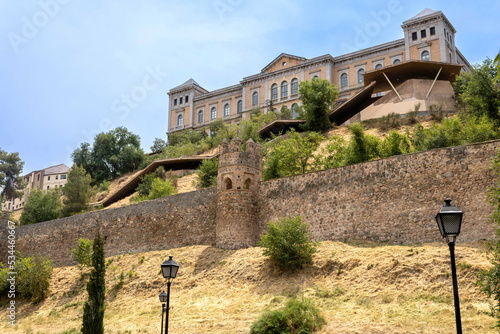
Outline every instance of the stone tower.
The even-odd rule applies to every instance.
[[[256,246],[257,238],[257,219],[258,215],[257,194],[261,177],[262,164],[261,145],[249,139],[246,144],[246,152],[241,150],[242,139],[236,138],[229,143],[225,139],[219,150],[219,159],[217,189],[216,241],[216,247],[228,249],[237,249]]]

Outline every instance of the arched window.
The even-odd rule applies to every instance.
[[[271,99],[277,99],[278,97],[278,85],[276,83],[271,86]]]
[[[314,79],[319,79],[319,76],[317,75],[315,75],[311,78]]]
[[[259,97],[259,96],[258,92],[254,92],[252,95],[252,105],[258,105]]]
[[[363,69],[359,69],[361,70],[358,70],[357,74],[358,80],[357,78],[358,82],[359,83],[363,83],[364,81],[364,76],[365,70]]]
[[[341,84],[341,88],[344,88],[348,86],[348,78],[347,73],[343,73],[340,78]]]
[[[229,102],[228,104],[227,102],[224,106],[224,116],[229,116],[230,112]]]
[[[246,178],[244,185],[244,189],[250,189],[251,183],[251,181],[249,177],[247,180]]]
[[[297,118],[299,116],[297,111],[296,110],[297,105],[298,104],[294,103],[291,108],[292,114],[293,119]]]
[[[232,180],[228,177],[227,177],[224,182],[224,186],[226,190],[228,190],[232,189]]]
[[[179,126],[183,125],[183,114],[179,114],[177,118],[177,126]]]
[[[421,54],[421,60],[428,61],[430,60],[430,55],[429,51],[423,51]]]
[[[239,100],[237,103],[237,112],[240,113],[243,111],[242,100]]]
[[[203,110],[200,110],[198,113],[198,123],[203,123],[204,121],[204,114]]]
[[[382,68],[382,64],[377,64],[375,67],[376,70]]]
[[[395,59],[393,62],[393,64],[397,64],[401,62],[399,59]]]
[[[212,107],[211,112],[211,119],[213,120],[217,118],[217,114],[216,107]]]
[[[283,81],[281,84],[281,95],[282,99],[283,97],[287,97],[288,95],[288,83],[287,81]]]
[[[291,93],[292,95],[297,94],[298,94],[299,85],[298,83],[298,79],[294,78],[293,80],[292,78],[291,85]]]

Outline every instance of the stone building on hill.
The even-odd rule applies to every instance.
[[[379,74],[377,84],[364,93],[364,98],[349,107],[350,111],[340,118],[332,120],[336,122],[355,121],[379,117],[392,112],[403,114],[411,110],[415,104],[421,103],[421,111],[429,110],[429,105],[442,104],[445,109],[453,109],[451,83],[460,69],[470,70],[469,63],[456,47],[455,40],[456,29],[442,12],[427,8],[415,16],[402,23],[403,38],[350,53],[334,57],[328,54],[310,59],[283,53],[263,68],[261,72],[243,78],[238,84],[211,91],[206,90],[195,81],[191,79],[169,91],[169,133],[187,129],[199,130],[214,120],[221,119],[228,124],[245,119],[254,108],[259,107],[266,113],[271,102],[274,108],[279,110],[283,104],[292,110],[294,117],[298,116],[294,109],[301,104],[298,94],[298,88],[301,81],[319,78],[328,80],[340,90],[336,106],[348,101],[364,90],[370,84],[365,75],[370,73]],[[435,71],[423,71],[422,62],[438,64]],[[380,98],[389,93],[393,93],[391,98],[380,99],[376,107],[369,97]],[[401,74],[409,70],[413,73],[411,77],[400,80]],[[398,92],[398,86],[406,83],[405,96]],[[389,78],[384,72],[390,69],[393,75]],[[405,82],[410,79],[417,79],[411,83]],[[404,68],[399,66],[409,62]],[[361,111],[371,107],[366,113]]]
[[[61,188],[67,183],[67,178],[70,168],[64,164],[53,166],[40,170],[30,172],[23,177],[27,185],[23,190],[24,192],[23,196],[12,200],[8,200],[3,204],[2,209],[3,210],[13,211],[22,209],[27,202],[27,198],[33,188],[37,188],[43,190],[47,190]]]

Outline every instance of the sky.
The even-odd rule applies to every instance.
[[[427,8],[442,11],[456,29],[455,44],[471,64],[480,63],[488,57],[493,58],[500,50],[500,31],[497,26],[500,1],[416,1],[400,0],[372,1],[226,0],[191,1],[169,0],[118,0],[96,1],[70,0],[0,0],[0,149],[9,152],[18,152],[24,163],[24,173],[63,163],[72,166],[71,153],[84,142],[92,143],[95,135],[122,126],[140,136],[142,149],[148,153],[155,138],[166,139],[168,103],[168,90],[192,78],[209,91],[236,84],[244,77],[258,73],[282,52],[308,58],[329,54],[334,56],[403,38],[401,23]]]

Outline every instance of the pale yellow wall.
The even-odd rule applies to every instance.
[[[200,109],[204,109],[204,117],[203,124],[208,124],[211,120],[210,116],[212,107],[216,106],[217,112],[217,119],[223,118],[223,107],[228,102],[230,106],[230,115],[224,118],[232,118],[237,116],[237,102],[243,98],[241,92],[236,92],[229,96],[222,97],[214,100],[206,101],[197,101],[194,107],[195,112],[194,117],[193,125],[196,126],[203,125],[198,122],[198,113]]]
[[[266,73],[270,73],[285,69],[301,64],[301,61],[299,60],[287,57],[281,57],[277,62],[266,71]],[[285,66],[282,65],[283,62],[287,62]]]
[[[54,189],[60,188],[66,184],[67,182],[67,174],[69,173],[64,173],[60,174],[44,175],[43,188],[43,190]],[[66,178],[62,178],[62,177],[62,176]]]

